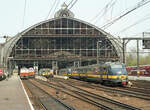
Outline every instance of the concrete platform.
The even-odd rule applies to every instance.
[[[8,81],[6,80],[0,81],[0,110],[34,110],[25,92],[19,77],[17,76],[12,76],[12,77],[8,79]]]
[[[129,80],[139,80],[150,81],[150,77],[138,76],[140,77],[134,76],[128,76]]]
[[[56,78],[68,79],[69,77],[66,76],[54,75],[55,79]]]

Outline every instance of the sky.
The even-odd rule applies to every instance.
[[[25,16],[24,14],[25,0],[1,0],[0,3],[0,37],[5,35],[10,36],[14,36],[18,33],[21,32],[25,29],[35,24],[45,20],[48,15],[49,12],[55,1],[56,0],[26,0]],[[141,0],[78,0],[75,5],[71,8],[71,11],[75,14],[75,18],[77,18],[86,21],[99,27],[100,28],[106,23],[108,23],[108,21],[112,20],[119,16],[128,10],[129,10],[136,6]],[[148,3],[148,4],[134,11],[121,19],[105,30],[107,32],[115,36],[120,36],[121,38],[126,37],[142,37],[141,34],[143,32],[149,32],[150,30],[150,3]],[[57,0],[58,4],[59,3],[55,11],[54,7],[48,19],[50,19],[54,17],[54,13],[60,9],[62,4],[64,3],[69,4],[71,0]],[[104,8],[111,1],[114,3],[111,7]],[[0,43],[4,42],[4,39],[0,38]],[[132,46],[136,46],[132,43],[131,44]],[[105,11],[108,10],[109,8],[109,11]],[[133,25],[132,27],[130,26]]]

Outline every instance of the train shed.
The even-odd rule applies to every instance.
[[[92,64],[103,61],[122,61],[122,54],[121,41],[116,38],[110,34],[101,29],[96,26],[84,21],[74,18],[74,14],[67,8],[66,4],[63,4],[62,8],[57,12],[55,14],[54,18],[43,21],[32,26],[13,37],[1,46],[0,44],[0,64],[5,68],[10,70],[16,67],[20,68],[25,66],[26,67],[31,67],[36,66],[39,68],[51,68],[55,69],[68,67],[73,66],[85,65]]]

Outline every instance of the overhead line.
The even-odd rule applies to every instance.
[[[146,22],[145,21],[150,19],[150,15],[149,17],[143,18],[137,21],[133,24],[125,28],[118,33],[120,33],[125,31],[129,29],[138,24],[142,22]]]
[[[50,15],[52,10],[55,5],[57,0],[55,0],[53,3],[52,7],[51,7],[47,16],[45,19],[46,21],[48,19],[49,15]]]
[[[53,12],[54,14],[55,12],[55,11],[58,6],[60,2],[60,0],[58,0],[58,1]]]
[[[150,31],[150,28],[147,29],[141,32],[137,33],[136,33],[133,35],[131,36],[136,36],[142,34],[143,32]]]
[[[74,0],[70,0],[72,1],[68,4],[68,7],[71,5]]]
[[[25,0],[24,7],[23,17],[22,28],[24,28],[25,17],[26,11],[27,0]]]
[[[113,0],[112,0],[108,3],[107,3],[103,9],[99,11],[97,15],[93,17],[91,21],[94,21],[102,12],[102,11],[106,9]],[[104,13],[103,12],[103,14],[104,14]]]
[[[122,18],[135,10],[145,5],[150,2],[150,0],[146,1],[147,0],[143,0],[141,1],[132,9],[124,13],[120,16],[108,23],[102,26],[101,28],[105,29],[104,30],[114,24],[114,23]]]
[[[110,4],[105,6],[103,14],[98,18],[102,18],[109,10],[110,9],[114,6],[117,0],[115,0],[115,1],[111,3],[110,1]],[[94,24],[97,23],[98,20],[101,20],[99,19],[97,19],[94,23]],[[112,17],[112,14],[111,15]]]
[[[76,0],[71,6],[69,9],[70,9],[75,5],[78,0]]]

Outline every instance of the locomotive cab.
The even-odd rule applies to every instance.
[[[128,82],[128,73],[127,72],[124,64],[113,64],[115,65],[110,65],[110,66],[109,70],[108,68],[109,74],[112,74],[112,78],[113,82],[118,83],[116,84],[126,85]]]

